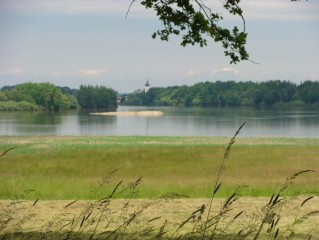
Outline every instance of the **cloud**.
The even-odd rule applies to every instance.
[[[124,17],[130,5],[131,1],[115,0],[29,0],[27,5],[25,0],[1,0],[1,4],[0,11],[4,12],[17,11],[36,13],[36,12],[40,13],[89,14],[99,14],[118,15]],[[256,19],[269,19],[273,20],[284,19],[288,20],[319,19],[319,1],[308,1],[292,2],[289,0],[245,0],[238,5],[243,9],[245,20]],[[134,1],[131,7],[129,17],[144,16],[154,16],[153,10],[147,10],[141,5],[139,1]],[[227,12],[222,6],[222,1],[210,0],[206,0],[205,3],[209,8],[213,9],[217,12],[221,13],[231,19],[232,15]]]
[[[212,73],[214,75],[218,75],[225,74],[229,73],[234,74],[234,75],[239,73],[238,71],[232,68],[226,67],[222,67],[224,68],[213,70]]]
[[[83,70],[76,72],[76,75],[82,77],[96,77],[101,76],[106,74],[106,70],[104,69],[92,69],[88,70]]]
[[[275,73],[273,71],[263,70],[260,74],[262,75],[260,76],[269,77],[267,76],[271,76]]]
[[[260,0],[248,0],[239,5],[243,9],[246,20],[254,19],[258,19],[265,20],[265,19],[272,20],[299,20],[297,21],[304,20],[318,20],[319,18],[318,12],[319,8],[319,2],[313,1],[307,1],[293,2],[285,0],[266,0],[268,1]]]
[[[15,68],[7,70],[0,71],[0,74],[2,75],[6,75],[21,76],[24,72],[20,69],[13,69]]]
[[[188,77],[194,77],[192,76],[203,74],[201,73],[203,72],[194,70],[191,70],[187,71],[187,72],[183,74],[183,76]]]
[[[25,0],[1,0],[1,6],[0,11],[6,11],[11,10],[23,12],[29,12],[33,13],[38,12],[73,14],[97,14],[99,13],[104,14],[108,13],[109,14],[121,14],[125,15],[130,5],[131,1],[107,0],[43,0],[28,0],[28,4],[25,3]],[[139,2],[132,3],[131,11],[137,13],[141,12],[144,9]]]
[[[306,74],[304,74],[303,79],[307,80],[318,81],[319,79],[319,73],[317,72],[310,72]]]
[[[74,72],[54,72],[50,74],[55,78],[68,77],[75,77],[92,78],[99,77],[104,75],[108,72],[104,69],[85,69]]]
[[[1,0],[0,12],[8,12],[13,11],[35,13],[77,14],[81,15],[90,14],[116,15],[119,16],[124,17],[130,5],[131,1],[115,0],[29,0],[27,5],[25,0]],[[245,0],[238,5],[243,9],[245,20],[256,19],[269,19],[274,20],[283,19],[288,20],[319,19],[319,1],[308,1],[292,2],[289,0]],[[134,1],[131,7],[129,17],[155,17],[153,10],[147,10],[141,5],[139,1]],[[216,12],[221,13],[228,19],[234,18],[233,15],[228,13],[223,7],[222,1],[210,0],[206,0],[205,4]]]

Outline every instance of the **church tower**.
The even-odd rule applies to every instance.
[[[148,78],[144,88],[144,92],[147,93],[149,91],[150,87],[148,80]]]

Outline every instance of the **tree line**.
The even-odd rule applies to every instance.
[[[263,82],[241,82],[229,81],[203,82],[197,83],[191,86],[182,85],[163,88],[151,88],[148,92],[138,91],[127,95],[126,101],[120,104],[131,105],[160,106],[198,106],[207,107],[230,106],[270,106],[293,105],[319,104],[319,82],[313,81],[306,81],[298,85],[288,81],[274,80]]]
[[[121,104],[126,105],[143,106],[184,106],[188,107],[193,106],[211,107],[228,106],[274,106],[289,105],[293,106],[300,105],[319,105],[319,82],[315,81],[306,81],[298,85],[288,81],[272,80],[265,82],[241,82],[229,81],[203,82],[197,83],[191,86],[184,85],[159,88],[151,88],[148,92],[140,91],[136,91],[121,98]],[[0,91],[0,110],[17,110],[34,111],[39,110],[56,111],[80,108],[114,110],[117,108],[117,92],[112,89],[103,86],[81,85],[79,89],[72,89],[68,87],[58,87],[50,83],[26,83],[18,85],[2,87]]]
[[[0,93],[0,110],[17,111],[15,110],[34,111],[40,110],[53,111],[57,111],[80,108],[115,109],[117,108],[116,98],[117,94],[113,89],[102,86],[81,85],[79,89],[72,89],[68,87],[58,87],[50,83],[29,83],[31,82],[12,86],[6,86],[1,88]]]

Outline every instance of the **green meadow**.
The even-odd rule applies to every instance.
[[[56,136],[44,137],[9,137],[1,136],[0,141],[0,151],[2,152],[9,148],[16,147],[0,158],[0,199],[16,199],[16,198],[57,200],[68,199],[96,199],[107,196],[121,180],[123,181],[117,194],[116,198],[123,198],[127,197],[124,190],[130,188],[133,182],[142,177],[138,187],[137,198],[156,198],[169,194],[177,194],[194,198],[203,198],[211,195],[219,167],[230,139],[218,137],[145,137],[141,136],[125,137],[60,137]],[[246,138],[238,137],[225,164],[220,180],[222,184],[216,197],[225,197],[235,192],[240,196],[269,196],[280,188],[288,178],[297,172],[310,169],[317,172],[303,174],[295,179],[290,190],[290,195],[319,195],[319,139]]]

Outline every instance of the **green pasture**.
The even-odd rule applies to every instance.
[[[130,188],[137,179],[143,177],[137,189],[136,196],[140,198],[155,198],[168,194],[186,195],[190,197],[209,197],[211,193],[223,155],[230,139],[226,138],[212,137],[90,137],[10,137],[1,136],[0,141],[0,151],[2,152],[9,148],[17,147],[0,158],[0,199],[6,199],[25,198],[30,199],[94,199],[107,196],[119,182],[123,181],[119,186],[117,193],[118,198],[129,197],[126,190],[122,195],[122,190]],[[302,174],[294,180],[290,194],[319,195],[319,139],[242,138],[238,138],[231,149],[231,153],[225,164],[221,177],[222,184],[217,196],[224,197],[234,192],[242,196],[268,196],[279,190],[285,180],[295,173],[304,170],[313,169],[316,173]]]

